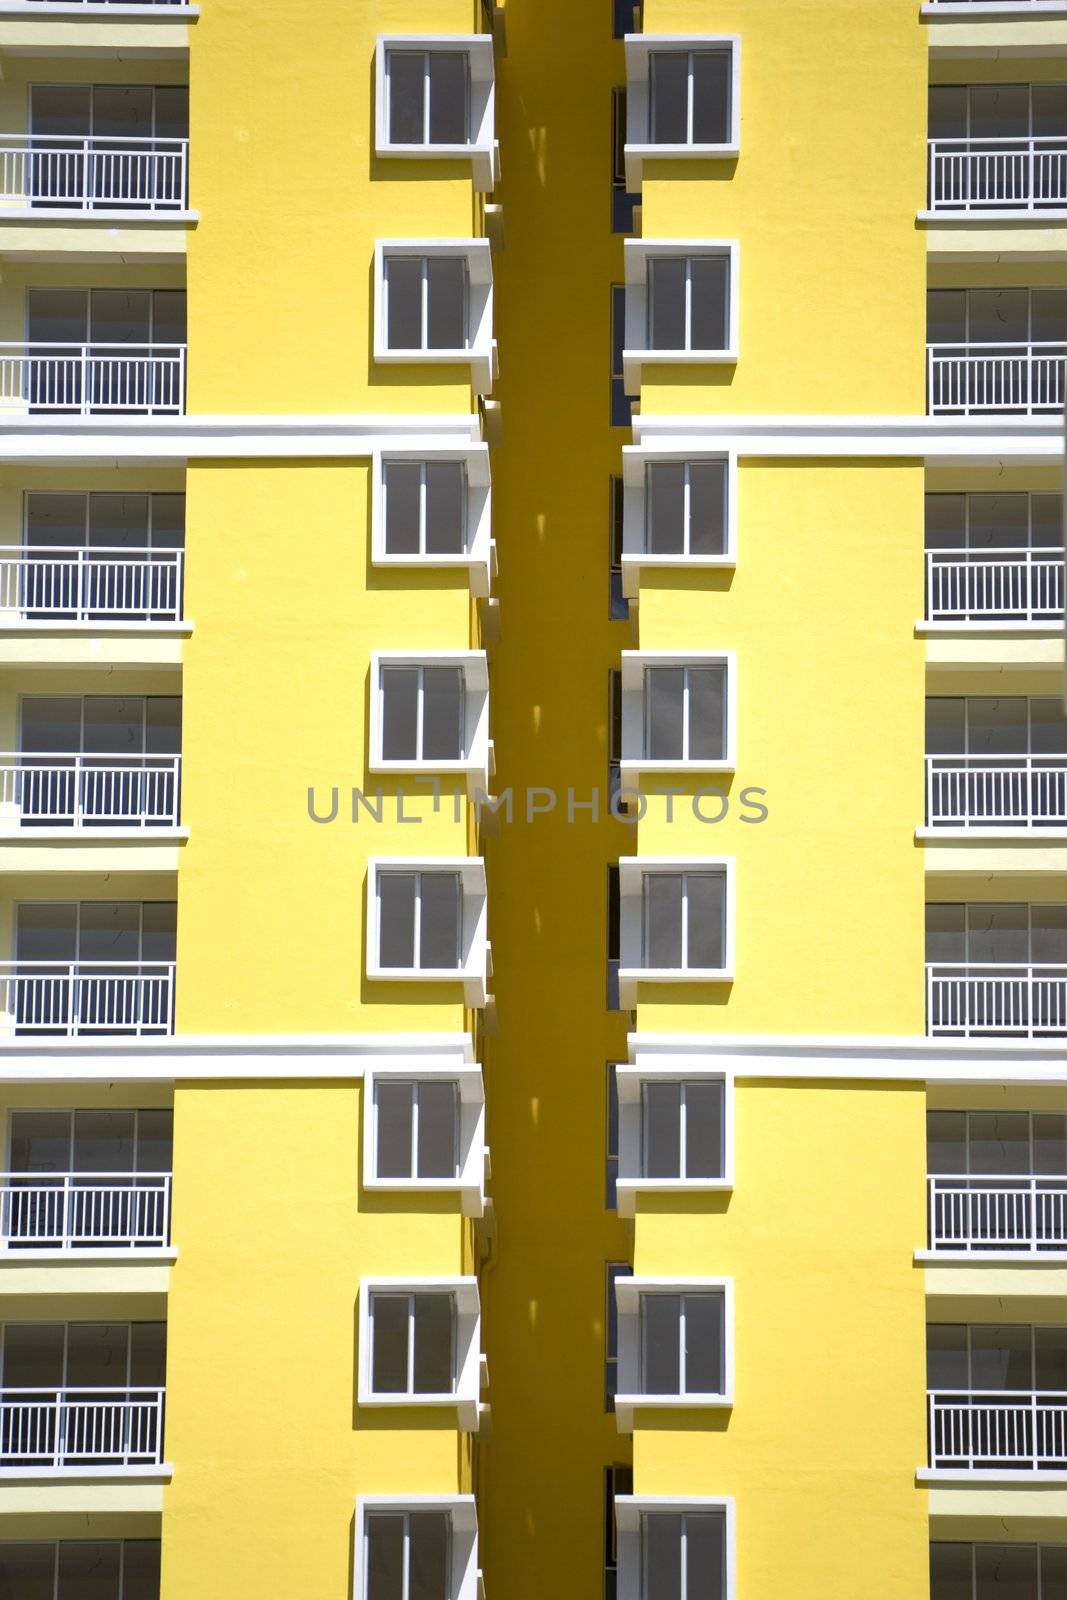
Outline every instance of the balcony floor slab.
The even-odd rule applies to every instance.
[[[937,212],[919,212],[917,221],[926,238],[927,259],[945,263],[1056,261],[1067,260],[1067,209],[1035,213],[986,211],[965,213]]]
[[[98,831],[52,828],[17,830],[0,826],[0,873],[65,874],[168,874],[177,873],[181,849],[188,836],[188,829]]]
[[[189,233],[197,220],[196,213],[178,212],[151,217],[121,213],[108,214],[6,209],[0,205],[0,260],[92,264],[172,265],[185,263]]]
[[[125,625],[27,623],[7,624],[0,617],[0,667],[33,667],[37,666],[110,669],[116,667],[182,667],[183,642],[192,632],[192,625],[129,624]]]
[[[0,1250],[0,1298],[28,1296],[38,1297],[131,1296],[151,1296],[163,1302],[170,1289],[171,1268],[178,1251],[169,1249],[136,1251]]]
[[[0,1536],[4,1536],[4,1519],[27,1516],[157,1516],[162,1512],[164,1488],[170,1477],[171,1468],[166,1467],[165,1476],[82,1479],[63,1477],[11,1479],[0,1473]]]
[[[1051,874],[1067,875],[1067,838],[1060,833],[1060,842],[1048,842],[1043,835],[1028,831],[1008,834],[1008,830],[975,834],[970,830],[953,835],[947,830],[916,830],[917,841],[923,850],[924,868],[927,875],[961,878],[972,877],[986,879],[994,876],[1041,877]]]

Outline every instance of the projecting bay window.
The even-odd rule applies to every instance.
[[[734,1503],[732,1499],[617,1496],[615,1503],[618,1566],[617,1583],[618,1600],[733,1600],[735,1593]]]
[[[619,1114],[619,1174],[616,1188],[620,1215],[634,1216],[637,1195],[644,1192],[708,1191],[733,1187],[733,1083],[722,1075],[691,1069],[683,1076],[659,1064],[654,1068],[639,1064],[616,1067]]]
[[[488,675],[484,651],[414,655],[403,652],[373,652],[371,662],[371,771],[398,772],[426,771],[466,774],[472,786],[487,790],[490,752],[488,734]]]
[[[413,859],[407,858],[372,858],[368,865],[368,938],[367,977],[410,981],[463,982],[469,1005],[484,1005],[488,962],[484,863],[478,858]]]
[[[472,1278],[409,1281],[364,1278],[360,1289],[360,1404],[367,1406],[404,1405],[458,1406],[462,1428],[477,1428],[480,1375],[478,1282]]]
[[[461,457],[423,457],[375,454],[372,523],[372,560],[375,565],[414,567],[457,567],[469,569],[472,594],[479,597],[488,595],[495,564],[495,544],[491,536],[488,446],[472,443]]]
[[[161,1542],[157,1539],[66,1539],[55,1541],[0,1540],[0,1593],[18,1600],[159,1600]]]
[[[622,946],[620,980],[623,1008],[632,1006],[638,982],[729,982],[733,976],[733,909],[732,860],[693,860],[630,857],[620,860]]]
[[[356,1505],[356,1600],[477,1600],[479,1590],[477,1517],[474,1496],[391,1495],[387,1496],[359,1496]]]
[[[642,771],[730,771],[735,763],[736,725],[736,662],[732,652],[683,655],[665,652],[622,652],[622,782],[633,786]]]
[[[626,38],[628,111],[626,153],[627,184],[630,189],[639,191],[645,163],[653,159],[728,159],[738,155],[740,138],[739,94],[740,76],[740,39],[735,36],[690,37],[641,33]]]
[[[484,1093],[479,1069],[465,1065],[453,1073],[414,1068],[409,1073],[400,1068],[369,1068],[365,1081],[367,1099],[364,1115],[363,1186],[401,1191],[455,1191],[461,1194],[464,1215],[480,1215],[483,1207],[486,1158],[484,1127]]]
[[[639,595],[642,567],[732,567],[736,562],[737,483],[736,457],[724,455],[654,458],[646,446],[628,446],[623,450],[623,543],[622,568],[624,593],[631,598]]]
[[[495,359],[492,335],[492,273],[489,243],[484,239],[420,241],[406,240],[378,241],[375,250],[375,357],[376,361],[470,365],[472,384],[479,393],[489,392],[494,374]]]
[[[627,394],[639,393],[643,365],[662,363],[707,364],[735,363],[737,356],[738,312],[738,245],[731,241],[663,241],[643,239],[625,241],[626,283],[626,342],[623,354],[624,383]]]
[[[732,1402],[732,1283],[728,1280],[694,1280],[686,1283],[621,1275],[615,1282],[619,1325],[619,1386],[615,1407],[620,1429],[631,1429],[634,1409],[644,1407],[725,1406]]]
[[[466,158],[472,160],[475,190],[491,190],[497,174],[497,153],[494,135],[494,65],[492,37],[487,35],[378,36],[376,60],[376,143],[378,156],[418,159]]]
[[[927,1115],[929,1249],[936,1251],[1013,1253],[1063,1251],[1067,1248],[1067,1116],[1064,1112],[1016,1110],[932,1110]]]

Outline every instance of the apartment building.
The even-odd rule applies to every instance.
[[[940,1600],[1063,1600],[1067,1585],[1067,728],[1063,711],[1062,416],[1067,339],[1067,5],[1050,0],[322,0],[297,7],[224,0],[4,0],[0,7],[0,1316],[0,1600],[489,1600],[563,1590],[615,1600],[764,1600],[783,1592]]]

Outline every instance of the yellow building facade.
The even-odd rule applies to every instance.
[[[561,1591],[613,1600],[765,1600],[784,1591],[938,1600],[1058,1600],[1067,1590],[1067,726],[1063,711],[1062,410],[1067,324],[1067,7],[1054,0],[588,0],[352,0],[283,7],[274,0],[11,0],[0,6],[0,1429],[0,1600],[491,1600]]]

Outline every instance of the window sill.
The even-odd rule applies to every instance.
[[[375,154],[382,159],[425,160],[470,160],[472,164],[473,185],[476,192],[483,193],[491,191],[500,177],[499,142],[494,140],[491,144],[427,144],[405,145],[378,143]]]
[[[660,1410],[679,1411],[724,1411],[732,1409],[734,1397],[725,1395],[665,1395],[649,1396],[637,1394],[623,1394],[615,1396],[615,1412],[619,1432],[633,1432],[635,1413]]]
[[[436,969],[432,968],[412,969],[386,969],[368,961],[366,969],[366,977],[369,982],[392,982],[463,985],[465,1005],[474,1009],[481,1009],[487,1004],[488,962],[479,970],[468,967],[463,969]]]
[[[477,345],[467,348],[425,349],[395,349],[376,344],[374,360],[379,364],[444,365],[468,365],[471,369],[471,384],[478,394],[488,394],[497,374],[497,355],[495,339],[489,346]]]
[[[623,756],[620,761],[620,775],[624,784],[637,779],[642,775],[651,776],[677,774],[681,775],[706,773],[731,774],[736,771],[736,763],[732,760],[657,760],[641,758],[630,758]]]
[[[644,163],[651,161],[703,160],[707,161],[734,160],[740,155],[740,143],[730,142],[719,144],[665,144],[627,143],[624,147],[625,172],[627,192],[636,194],[640,192],[643,176]]]
[[[485,1200],[483,1187],[478,1182],[470,1182],[465,1179],[381,1179],[364,1177],[362,1188],[371,1193],[413,1194],[455,1194],[460,1196],[462,1204],[462,1215],[469,1217],[481,1217],[484,1213]]]
[[[385,776],[420,776],[426,778],[465,777],[468,792],[472,799],[477,791],[487,794],[489,786],[489,757],[487,752],[470,761],[401,761],[373,759],[368,763],[368,771]]]
[[[713,556],[675,555],[651,553],[629,554],[624,552],[621,559],[624,597],[636,600],[639,596],[642,568],[679,570],[694,569],[734,569],[737,565],[736,556],[727,554]]]
[[[735,982],[735,972],[729,969],[663,969],[619,968],[619,992],[621,1009],[627,1010],[634,1009],[637,1003],[638,984],[722,984]]]
[[[687,1179],[628,1178],[620,1175],[616,1182],[617,1210],[621,1217],[633,1217],[636,1213],[637,1198],[641,1195],[670,1196],[681,1196],[714,1193],[731,1194],[734,1186],[732,1178]]]
[[[631,396],[639,396],[643,367],[647,365],[735,365],[738,359],[738,350],[729,348],[716,350],[662,351],[643,349],[627,349],[623,351],[623,377],[625,393]]]
[[[480,1424],[480,1404],[478,1396],[450,1394],[388,1395],[365,1394],[361,1392],[358,1403],[361,1409],[393,1410],[428,1410],[455,1409],[457,1413],[457,1427],[461,1432],[478,1433]]]

